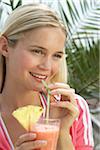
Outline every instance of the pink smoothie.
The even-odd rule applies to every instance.
[[[47,146],[41,149],[42,150],[56,150],[58,137],[59,135],[59,126],[57,125],[44,124],[40,124],[36,123],[38,124],[34,125],[32,131],[36,133],[37,135],[37,139],[42,140],[47,140]]]

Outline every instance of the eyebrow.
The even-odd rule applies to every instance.
[[[30,47],[36,48],[34,47],[39,48],[46,51],[49,50],[47,48],[36,45],[31,45]],[[62,54],[66,54],[62,51],[57,51],[57,53]]]

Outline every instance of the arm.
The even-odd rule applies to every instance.
[[[77,122],[76,125],[73,126],[77,126],[76,131],[77,134],[75,135],[76,137],[75,136],[76,141],[75,148],[77,150],[84,150],[82,149],[87,150],[93,150],[94,142],[93,144],[93,139],[92,126],[90,114],[88,106],[86,102],[81,96],[77,95],[76,94],[77,103],[79,107],[80,113],[78,119],[79,120],[75,122]]]
[[[60,133],[60,137],[59,137],[57,150],[62,150],[60,149],[65,150],[67,149],[65,148],[72,150],[74,150],[74,148],[71,137],[69,131],[62,130]]]
[[[61,126],[60,133],[59,137],[57,150],[66,150],[66,148],[72,150],[74,150],[74,146],[72,142],[72,139],[70,133],[70,129],[73,123],[78,116],[79,112],[75,98],[75,94],[73,89],[71,89],[68,85],[60,83],[56,83],[52,85],[52,89],[50,85],[51,90],[51,94],[52,96],[57,94],[61,94],[61,101],[56,102],[56,101],[51,103],[51,112],[53,112],[51,116],[51,117],[56,118],[60,118],[61,120]]]

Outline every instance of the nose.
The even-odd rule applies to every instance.
[[[50,57],[46,57],[42,59],[40,63],[39,68],[46,70],[51,70],[53,63],[51,57],[49,58]]]

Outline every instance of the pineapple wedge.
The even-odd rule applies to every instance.
[[[13,117],[15,117],[18,122],[28,131],[30,131],[32,125],[38,121],[43,112],[43,108],[39,106],[28,105],[28,106],[21,107],[17,109],[12,113]]]

